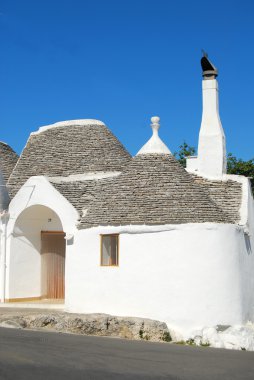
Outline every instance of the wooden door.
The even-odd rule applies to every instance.
[[[42,292],[43,298],[52,299],[64,299],[65,293],[65,245],[66,247],[64,236],[65,236],[64,232],[42,231],[41,236],[41,263]]]

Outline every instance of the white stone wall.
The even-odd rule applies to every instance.
[[[219,324],[237,324],[242,323],[250,306],[241,298],[244,291],[247,299],[254,290],[242,280],[248,268],[253,267],[253,254],[248,254],[244,242],[243,229],[233,225],[200,224],[172,226],[170,230],[159,232],[159,227],[99,228],[79,231],[75,237],[75,246],[69,248],[69,265],[66,273],[68,286],[66,290],[66,308],[73,312],[89,313],[100,312],[124,316],[135,316],[152,318],[164,321],[173,327],[183,331],[194,328]],[[119,267],[100,267],[100,233],[115,233],[120,231],[120,240]]]
[[[53,210],[59,217],[62,223],[65,232],[71,233],[76,230],[76,225],[79,215],[75,209],[48,181],[44,176],[37,176],[35,177],[31,177],[21,188],[11,202],[9,206],[10,219],[8,225],[8,231],[11,233],[14,227],[14,225],[20,213],[26,208],[35,205],[40,205],[45,206]]]
[[[254,321],[254,257],[254,202],[249,180],[244,177],[247,196],[246,195],[244,200],[247,211],[247,222],[244,228],[245,232],[242,250],[247,250],[248,255],[243,255],[243,261],[240,262],[241,266],[242,276],[242,292],[243,296],[244,310],[246,310],[245,316],[245,320],[249,320]],[[244,207],[241,208],[244,209]]]
[[[5,254],[6,250],[5,245],[6,247],[6,227],[3,219],[1,216],[0,221],[0,302],[4,300],[4,294],[5,274],[6,274],[5,267],[6,256]]]
[[[75,236],[67,242],[66,259],[66,309],[72,312],[89,313],[99,312],[125,316],[147,317],[164,321],[170,326],[184,333],[191,329],[218,324],[239,324],[254,319],[253,307],[254,303],[254,209],[252,195],[246,178],[243,194],[243,204],[241,208],[241,220],[242,226],[207,223],[163,226],[139,226],[101,227],[78,231],[75,226],[79,215],[70,203],[55,190],[44,177],[32,177],[21,189],[10,204],[10,217],[7,234],[6,279],[5,298],[34,297],[39,296],[39,242],[35,238],[42,229],[60,228],[53,223],[50,228],[47,224],[50,212],[57,215],[61,222],[63,230],[70,236]],[[104,233],[119,233],[119,267],[100,267],[100,235]],[[31,216],[19,223],[19,218],[34,207],[47,206],[51,211],[44,215],[42,211],[36,214],[36,221],[31,221]],[[23,230],[28,234],[24,239]]]
[[[6,266],[5,275],[5,284],[3,284],[3,275],[0,276],[0,290],[5,299],[37,297],[41,295],[41,282],[40,234],[41,230],[63,230],[68,237],[73,235],[76,230],[76,223],[79,216],[77,212],[71,204],[49,183],[45,177],[31,177],[19,191],[10,204],[9,209],[10,218],[8,223],[7,232]],[[68,244],[67,242],[66,253],[66,265],[68,265]]]
[[[10,247],[11,253],[8,260],[9,284],[8,288],[6,289],[9,299],[18,298],[24,298],[39,297],[42,295],[41,286],[41,231],[62,231],[62,225],[57,215],[50,209],[44,206],[37,205],[29,207],[21,213],[16,222],[13,232],[10,237]]]

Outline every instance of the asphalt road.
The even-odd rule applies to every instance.
[[[41,380],[66,380],[74,380],[78,379],[87,380],[141,379],[196,380],[231,380],[238,379],[254,380],[254,352],[233,351],[218,349],[190,347],[168,344],[97,337],[61,334],[56,333],[9,329],[0,328],[0,380]]]

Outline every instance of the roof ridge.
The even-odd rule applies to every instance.
[[[61,127],[74,126],[78,126],[97,125],[106,126],[102,121],[95,119],[73,119],[75,120],[70,120],[62,121],[47,125],[39,127],[39,129],[38,130],[31,133],[30,135],[34,135],[39,134],[49,129],[51,129]]]

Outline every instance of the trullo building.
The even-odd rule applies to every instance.
[[[84,313],[107,313],[115,315],[145,317],[163,321],[181,331],[202,326],[241,324],[254,318],[254,219],[253,198],[248,177],[226,174],[226,157],[225,138],[219,115],[217,72],[207,57],[202,57],[203,77],[202,85],[203,99],[203,112],[198,145],[198,156],[188,158],[186,170],[176,160],[159,136],[159,117],[152,117],[152,137],[133,158],[103,122],[96,120],[71,120],[42,127],[31,134],[19,159],[8,145],[0,143],[1,185],[1,229],[0,294],[1,302],[30,302],[40,299],[62,299],[66,311]]]

